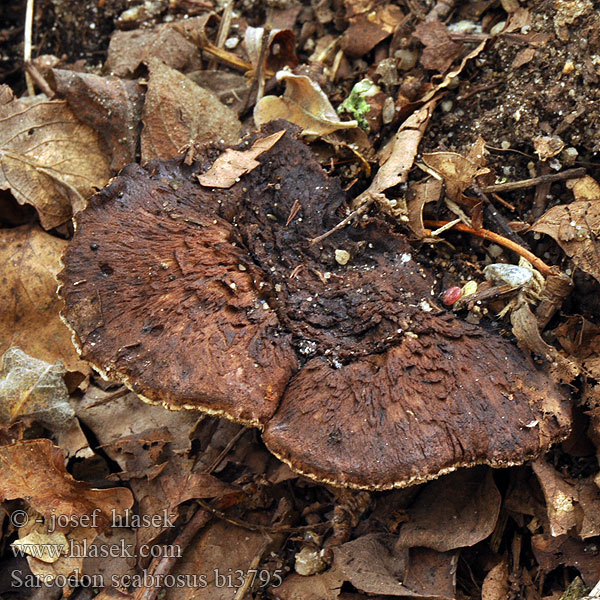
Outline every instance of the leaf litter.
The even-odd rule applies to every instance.
[[[183,541],[183,557],[94,558],[27,556],[31,572],[52,578],[79,572],[89,575],[209,574],[203,588],[162,586],[168,598],[206,597],[363,598],[372,595],[449,598],[553,598],[580,597],[598,583],[598,411],[598,276],[596,265],[598,183],[585,127],[592,121],[597,68],[575,43],[583,35],[594,50],[598,22],[588,3],[543,3],[534,11],[507,1],[498,6],[398,5],[346,2],[344,14],[328,3],[293,10],[271,5],[264,17],[245,6],[232,18],[224,47],[217,47],[213,14],[180,21],[179,2],[145,13],[151,27],[115,32],[103,71],[123,78],[87,74],[68,64],[43,75],[67,102],[1,96],[33,112],[36,131],[57,116],[43,112],[41,106],[64,107],[65,137],[93,148],[77,157],[77,169],[92,182],[86,187],[61,174],[49,176],[27,146],[14,148],[10,139],[3,158],[5,200],[33,204],[46,233],[30,225],[14,229],[0,212],[7,247],[3,352],[15,344],[31,355],[25,367],[8,364],[5,377],[22,408],[0,430],[4,452],[0,480],[10,487],[4,509],[25,508],[32,519],[47,520],[49,506],[71,515],[78,495],[82,512],[130,506],[146,518],[172,512],[175,528],[159,519],[152,527],[106,529],[73,526],[55,536],[45,525],[6,531],[14,549],[85,540],[101,549],[116,538],[135,547]],[[257,99],[258,121],[282,116],[311,132],[314,151],[350,191],[347,204],[340,205],[327,237],[350,236],[380,218],[416,240],[411,250],[433,268],[436,280],[429,306],[440,303],[445,290],[477,283],[477,291],[452,307],[467,322],[510,328],[538,362],[549,356],[550,372],[569,385],[583,420],[573,425],[580,450],[569,439],[529,466],[493,471],[483,467],[458,472],[420,486],[363,496],[308,482],[276,461],[251,432],[234,423],[139,403],[134,394],[96,378],[68,380],[52,364],[61,359],[72,372],[89,373],[73,352],[54,292],[59,256],[71,235],[68,220],[119,169],[139,155],[140,108],[143,102],[142,159],[175,157],[184,150],[188,166],[198,159],[203,174],[214,173],[232,189],[252,175],[268,150],[240,148],[242,164],[226,163],[219,141],[232,142],[255,125],[247,120]],[[376,126],[357,143],[357,127],[328,130],[340,121],[335,109],[366,76],[381,90],[368,111]],[[513,268],[529,250],[541,261],[545,287],[525,298],[518,287],[487,276],[490,266]],[[270,76],[284,64],[295,71],[280,76],[287,89],[265,112],[256,88],[262,68],[267,94],[282,93]],[[590,175],[564,184],[561,174],[580,159]],[[35,379],[42,370],[56,371],[57,392],[39,396],[46,384]],[[253,37],[248,21],[269,33],[267,49],[259,34],[251,54],[241,39]],[[149,599],[159,590],[137,579],[129,589]],[[288,228],[307,215],[297,206],[282,218]],[[242,572],[240,582],[220,586],[218,574]],[[96,491],[77,479],[104,487],[105,505],[93,504]],[[20,153],[30,162],[16,176],[11,154]],[[211,120],[197,120],[196,102],[206,102]],[[60,432],[64,420],[83,423],[77,432]],[[219,74],[232,75],[239,71],[230,93]],[[285,34],[269,31],[268,22],[285,22]],[[536,106],[534,89],[548,94],[544,106]],[[315,278],[329,283],[332,271],[318,272]],[[264,578],[252,582],[246,575],[255,568]],[[125,14],[118,26],[137,27]],[[543,83],[529,83],[536,68]],[[506,87],[488,79],[491,69]],[[312,238],[314,251],[328,242]],[[520,424],[526,429],[539,427],[534,420]],[[350,254],[344,268],[357,267]],[[547,62],[550,48],[560,58]],[[220,94],[206,101],[208,88]],[[46,438],[56,440],[68,458]]]

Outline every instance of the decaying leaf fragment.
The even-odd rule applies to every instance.
[[[158,59],[152,58],[148,60],[149,82],[142,118],[144,126],[141,139],[142,162],[155,158],[169,158],[179,155],[191,144],[201,144],[216,140],[226,143],[236,142],[239,138],[241,124],[235,113],[221,102],[213,92],[202,88],[181,73],[167,66]]]
[[[143,101],[143,88],[138,82],[112,77],[102,77],[94,74],[58,69],[52,69],[55,90],[64,98],[78,119],[93,128],[100,133],[110,149],[111,167],[115,172],[134,161],[138,145]]]
[[[249,149],[241,151],[228,148],[224,153],[220,155],[207,172],[197,177],[200,184],[207,187],[220,188],[229,188],[235,184],[239,180],[241,176],[255,168],[261,164],[255,159],[276,144],[279,139],[285,134],[285,129],[266,137],[258,139]]]
[[[57,282],[55,278],[60,269],[60,259],[67,245],[66,241],[49,235],[37,226],[28,225],[12,229],[1,229],[0,234],[0,277],[2,281],[0,288],[0,355],[14,345],[29,355],[52,364],[59,360],[63,362],[68,370],[89,373],[90,369],[77,355],[72,346],[70,332],[61,320],[59,314],[61,303],[56,293]]]
[[[393,3],[376,5],[375,2],[371,10],[362,7],[357,7],[356,14],[349,14],[350,24],[342,37],[341,46],[347,56],[354,57],[359,57],[370,51],[379,43],[391,35],[404,16],[400,8]],[[354,12],[351,2],[346,3],[348,13]]]
[[[531,230],[551,236],[580,269],[591,275],[600,283],[600,187],[591,177],[586,177],[573,184],[573,190],[576,200],[570,204],[553,206],[532,225]]]
[[[307,76],[293,74],[286,71],[279,71],[276,75],[278,81],[285,81],[286,88],[283,97],[269,96],[263,97],[257,104],[254,111],[254,119],[257,126],[279,119],[287,120],[302,128],[304,134],[322,136],[341,129],[358,127],[357,121],[341,121],[325,94],[319,86]]]
[[[69,517],[73,515],[91,515],[98,509],[97,527],[105,531],[112,522],[112,511],[120,515],[126,509],[133,505],[133,496],[127,488],[94,489],[86,483],[77,481],[65,470],[63,452],[48,439],[34,439],[0,447],[0,501],[20,498],[25,499],[29,506],[48,519],[54,514]]]
[[[0,368],[0,424],[7,424],[24,417],[30,417],[58,427],[64,427],[74,416],[74,412],[68,401],[68,391],[63,379],[66,370],[60,362],[52,365],[28,356],[17,348],[10,348],[2,358],[2,364]]]
[[[320,481],[357,488],[384,489],[415,484],[461,467],[484,463],[497,467],[522,463],[568,433],[570,418],[567,400],[546,375],[538,371],[516,347],[499,336],[463,322],[432,304],[432,278],[413,258],[410,245],[383,220],[374,219],[356,228],[337,230],[316,245],[308,242],[333,229],[346,202],[338,180],[327,177],[291,123],[273,123],[249,142],[286,128],[287,132],[274,146],[256,158],[260,164],[227,190],[200,187],[196,174],[210,165],[208,150],[193,166],[179,160],[151,162],[146,168],[130,166],[94,199],[77,221],[77,232],[65,256],[61,293],[66,302],[66,316],[81,354],[103,372],[129,386],[145,400],[172,408],[197,409],[264,429],[263,438],[270,451],[299,472]],[[394,169],[388,178],[402,177]]]
[[[475,182],[478,177],[489,174],[490,170],[485,167],[485,141],[480,137],[467,157],[453,152],[441,152],[427,153],[423,155],[423,162],[438,173],[444,180],[448,197],[455,201],[460,203],[464,191]]]
[[[53,101],[38,98],[34,99],[14,99],[0,106],[0,118],[2,125],[0,132],[0,189],[9,189],[20,204],[30,204],[36,208],[42,225],[45,229],[50,229],[68,221],[74,213],[84,208],[87,199],[95,190],[105,185],[111,175],[110,159],[103,150],[99,136],[93,129],[77,120],[64,101]]]

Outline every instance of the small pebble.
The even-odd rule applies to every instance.
[[[342,265],[346,265],[348,262],[350,258],[350,254],[346,250],[340,249],[336,249],[335,252],[335,259],[338,264]]]
[[[520,287],[525,285],[532,279],[533,275],[532,271],[520,266],[501,263],[494,263],[485,267],[483,271],[486,280],[496,283],[502,283],[510,285],[513,287]]]

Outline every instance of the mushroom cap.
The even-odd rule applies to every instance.
[[[318,481],[364,489],[386,489],[421,482],[460,467],[483,463],[500,466],[522,463],[567,435],[570,421],[568,401],[559,388],[511,343],[497,334],[463,322],[434,304],[431,277],[413,258],[408,242],[379,217],[336,232],[317,245],[309,241],[335,226],[343,214],[345,198],[336,179],[327,177],[308,148],[295,138],[295,127],[280,121],[263,129],[266,135],[285,127],[289,132],[257,159],[260,164],[227,191],[202,188],[195,176],[207,170],[218,152],[206,148],[197,163],[187,167],[182,160],[150,162],[145,168],[129,166],[76,217],[76,233],[65,256],[60,282],[66,306],[64,315],[82,357],[108,377],[122,381],[147,401],[163,403],[166,407],[197,409],[263,428],[267,447],[294,469]]]

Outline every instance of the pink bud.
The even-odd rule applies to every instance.
[[[463,295],[463,291],[460,287],[454,286],[446,290],[443,295],[442,302],[447,306],[451,306]]]

